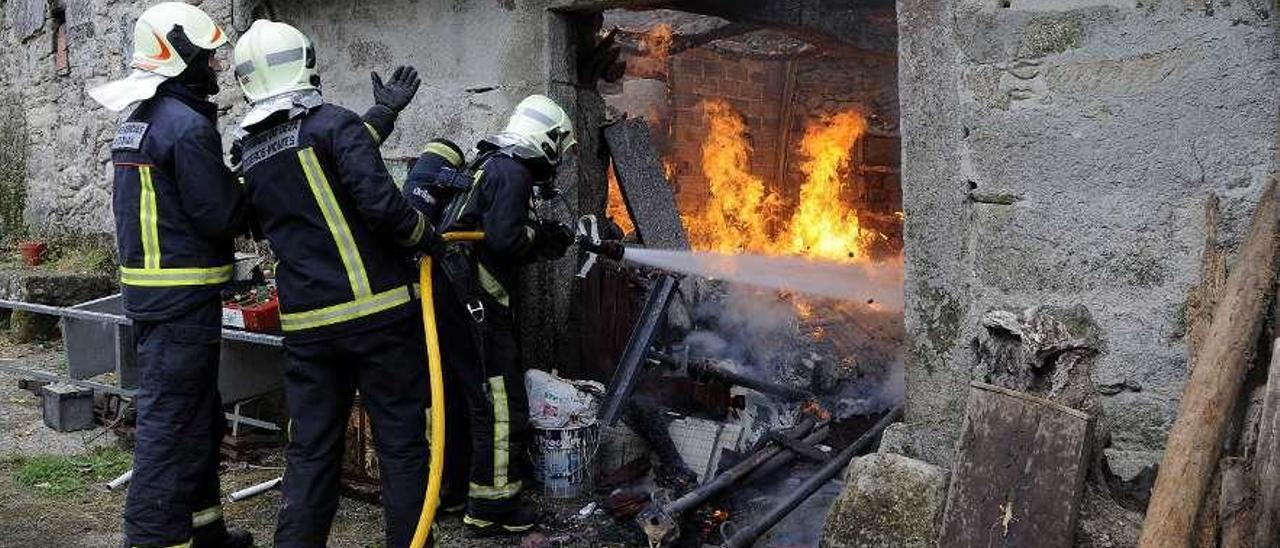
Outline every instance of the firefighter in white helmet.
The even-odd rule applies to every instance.
[[[518,103],[504,131],[481,141],[467,171],[474,182],[469,192],[460,193],[445,207],[439,231],[484,231],[482,242],[449,244],[436,258],[440,268],[435,269],[436,308],[446,370],[448,434],[444,491],[441,506],[444,512],[465,511],[464,524],[481,534],[511,534],[525,531],[537,524],[537,513],[518,499],[523,487],[528,426],[528,408],[514,312],[519,309],[518,270],[529,263],[563,257],[574,238],[566,224],[537,217],[536,202],[557,197],[554,183],[558,166],[576,142],[572,122],[563,109],[546,96],[533,95]]]
[[[284,381],[287,407],[291,420],[282,503],[274,539],[277,548],[324,547],[338,503],[346,424],[357,388],[371,422],[380,465],[387,548],[408,547],[419,517],[427,482],[426,415],[429,393],[422,325],[412,285],[416,275],[405,257],[419,250],[430,252],[439,242],[431,224],[402,197],[379,154],[379,141],[390,132],[398,112],[409,104],[419,84],[414,70],[403,66],[386,85],[374,74],[375,105],[364,118],[326,101],[319,88],[317,48],[300,30],[282,23],[259,20],[239,39],[235,51],[236,76],[251,107],[240,125],[232,159],[240,164],[248,209],[279,260],[276,271],[287,364]]]
[[[132,319],[139,370],[134,471],[124,510],[125,545],[137,547],[251,547],[253,537],[242,531],[228,532],[222,514],[218,476],[219,448],[225,426],[217,383],[221,317],[220,290],[232,277],[233,239],[240,230],[241,190],[223,161],[221,139],[216,127],[217,107],[207,99],[218,91],[216,49],[227,42],[225,34],[206,13],[186,3],[164,2],[147,9],[136,22],[131,76],[90,91],[92,97],[115,112],[137,104],[112,141],[114,172],[113,200],[125,313]]]

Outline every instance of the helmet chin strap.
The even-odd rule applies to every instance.
[[[175,25],[168,33],[166,37],[176,52],[186,64],[186,68],[174,79],[196,94],[205,97],[216,95],[220,90],[216,71],[211,67],[209,62],[212,51],[202,49],[191,43],[181,25]]]
[[[182,73],[174,79],[196,95],[207,97],[215,95],[220,91],[217,73],[209,64],[209,57],[214,53],[203,49],[191,59]]]

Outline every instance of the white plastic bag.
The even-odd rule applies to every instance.
[[[535,427],[545,429],[554,429],[586,426],[595,422],[598,411],[600,398],[605,392],[604,386],[600,383],[592,381],[574,381],[561,378],[552,373],[533,369],[527,371],[525,380],[529,404],[530,421]]]

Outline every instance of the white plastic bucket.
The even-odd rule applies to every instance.
[[[541,484],[543,495],[553,498],[575,498],[590,492],[594,481],[596,453],[599,445],[599,425],[594,423],[586,426],[556,429],[545,429],[534,427],[531,447],[534,478]]]

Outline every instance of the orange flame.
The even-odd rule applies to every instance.
[[[646,54],[652,58],[665,60],[669,56],[671,47],[673,43],[674,33],[673,28],[670,24],[662,23],[655,26],[647,32],[641,38],[641,43]]]
[[[635,226],[621,194],[620,187],[613,167],[611,165],[607,171],[608,183],[608,188],[607,190],[608,200],[606,212],[608,217],[612,219],[621,229],[624,234],[629,234],[635,230]]]
[[[767,222],[778,214],[781,202],[776,195],[768,191],[763,180],[746,170],[753,152],[745,137],[746,126],[741,116],[722,99],[708,99],[702,103],[704,119],[708,128],[708,136],[702,147],[702,168],[708,183],[709,200],[700,212],[685,216],[685,222],[690,234],[691,243],[695,249],[725,253],[767,250],[777,243],[767,229]]]
[[[639,37],[639,50],[638,55],[628,60],[628,72],[634,76],[645,78],[664,77],[667,71],[667,63],[674,40],[674,30],[670,24],[663,23],[655,26]]]
[[[865,133],[867,126],[864,118],[856,112],[849,111],[822,119],[809,125],[800,147],[805,159],[801,164],[808,177],[800,192],[800,201],[792,216],[786,238],[791,252],[806,256],[839,261],[851,260],[861,257],[868,238],[874,236],[861,230],[856,210],[846,204],[843,198],[843,179],[840,172],[847,170],[853,145]]]
[[[881,235],[861,228],[857,210],[845,202],[844,185],[854,145],[866,131],[866,121],[859,113],[851,111],[821,118],[809,124],[800,145],[802,168],[806,175],[798,201],[788,214],[784,214],[782,197],[768,188],[763,179],[750,173],[748,168],[753,151],[747,140],[745,120],[725,100],[713,98],[704,100],[702,107],[708,135],[702,146],[702,171],[708,182],[709,199],[701,209],[682,213],[693,247],[698,250],[731,253],[749,252],[770,255],[794,255],[846,262],[864,259],[868,241]]]

